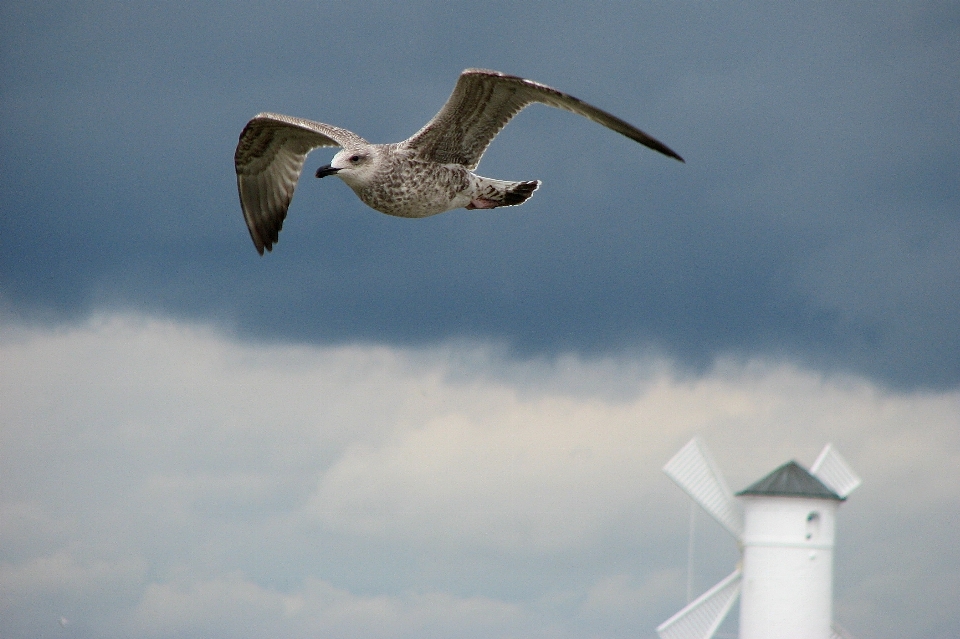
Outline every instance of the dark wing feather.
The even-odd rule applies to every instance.
[[[347,130],[317,122],[270,113],[261,113],[248,122],[241,134],[235,154],[235,164],[240,202],[251,237],[261,256],[265,249],[269,251],[277,240],[307,154],[315,148],[367,144],[363,139]]]
[[[446,103],[433,119],[402,145],[416,151],[426,159],[442,163],[462,164],[471,170],[475,169],[487,147],[509,120],[527,106],[538,102],[583,116],[663,154],[681,161],[681,157],[667,146],[621,119],[576,98],[539,83],[489,70],[467,69],[461,74],[452,94]]]

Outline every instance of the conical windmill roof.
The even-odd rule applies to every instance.
[[[737,496],[787,496],[838,500],[842,501],[843,499],[794,461],[790,461],[775,470],[763,478],[738,493]]]

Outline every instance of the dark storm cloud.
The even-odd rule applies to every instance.
[[[253,338],[421,343],[459,336],[504,341],[521,353],[656,348],[698,367],[719,355],[788,355],[816,366],[850,370],[901,386],[950,386],[960,381],[960,197],[957,137],[960,126],[960,23],[955,7],[930,3],[832,7],[684,4],[609,7],[601,12],[576,4],[532,6],[489,5],[483,13],[436,4],[305,3],[284,8],[223,4],[200,8],[86,4],[2,8],[1,157],[0,283],[4,306],[15,314],[58,321],[104,306],[148,308],[166,314],[224,321]],[[624,117],[677,149],[689,162],[680,166],[571,114],[534,107],[520,115],[494,143],[479,170],[489,177],[544,180],[542,189],[523,208],[454,213],[419,221],[391,219],[366,209],[341,182],[303,178],[275,253],[259,259],[242,224],[232,168],[232,151],[245,120],[261,110],[278,111],[346,126],[374,142],[400,140],[419,128],[443,104],[461,68],[484,66],[549,83]],[[306,168],[324,163],[331,152],[318,151]]]

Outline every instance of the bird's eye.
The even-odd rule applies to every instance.
[[[352,163],[356,163],[360,161],[360,159],[361,159],[359,155],[355,155],[351,157],[350,157],[349,161]]]

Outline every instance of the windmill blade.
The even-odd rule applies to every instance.
[[[685,607],[657,628],[660,639],[710,639],[716,631],[732,607],[740,593],[741,583],[741,571],[738,567],[734,572]]]
[[[829,442],[821,452],[811,468],[810,473],[832,490],[841,498],[845,498],[862,483],[861,478],[854,472],[843,458]]]
[[[743,517],[740,507],[709,454],[706,448],[698,438],[694,438],[673,456],[663,468],[664,472],[708,513],[739,541],[743,531]]]

